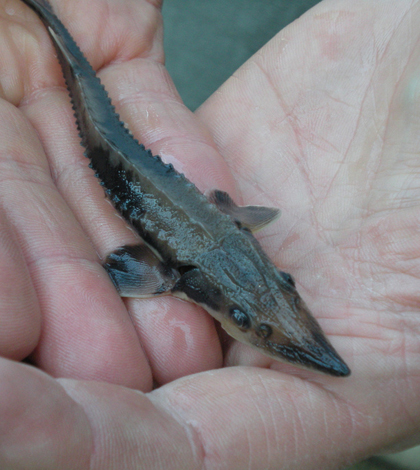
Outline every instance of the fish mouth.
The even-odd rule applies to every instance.
[[[266,341],[264,349],[267,353],[276,358],[306,369],[310,369],[336,377],[346,377],[351,374],[351,370],[327,340],[321,336],[317,334],[313,335],[314,342],[303,344],[294,344],[290,341],[288,344],[284,344]]]

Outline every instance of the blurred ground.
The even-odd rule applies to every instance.
[[[186,0],[164,0],[163,10],[165,26],[165,47],[167,67],[185,103],[190,109],[195,110],[209,96],[242,64],[280,30],[319,1],[317,0],[297,0],[293,1],[281,0],[216,0],[208,1]]]
[[[163,10],[165,26],[165,46],[167,67],[183,100],[190,109],[194,110],[204,102],[232,73],[281,29],[316,4],[320,0],[217,0],[207,1],[187,0],[165,0]],[[420,470],[420,446],[403,453],[385,457],[376,457],[352,467],[347,470]]]

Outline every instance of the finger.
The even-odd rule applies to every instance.
[[[173,86],[161,65],[153,60],[148,51],[135,51],[139,56],[129,61],[120,63],[119,58],[130,56],[130,46],[118,41],[122,48],[118,53],[110,48],[103,50],[103,56],[116,61],[108,64],[102,60],[101,78],[109,92],[118,111],[134,133],[146,145],[170,160],[178,160],[177,169],[188,171],[189,175],[205,189],[205,185],[225,187],[230,178],[221,158],[216,152],[210,138],[191,113],[182,106]],[[93,243],[98,253],[102,256],[119,246],[135,242],[136,238],[104,198],[103,193],[82,156],[65,88],[51,90],[55,103],[60,103],[60,108],[56,112],[57,119],[53,118],[53,104],[46,93],[36,102],[31,102],[24,111],[33,123],[42,139],[53,174],[55,183]],[[159,382],[165,382],[187,372],[191,373],[221,364],[220,347],[215,351],[218,338],[212,322],[203,314],[195,315],[187,314],[193,309],[180,301],[166,300],[171,310],[171,315],[161,315],[163,309],[158,301],[128,302],[138,335],[147,342],[148,355]],[[87,44],[85,52],[88,58],[94,57],[99,44]],[[182,325],[187,320],[184,337],[189,341],[179,341],[179,328],[173,329],[173,325]],[[140,11],[137,4],[126,11],[128,26],[132,16]],[[66,20],[70,26],[74,20],[71,9],[65,11]],[[77,18],[89,29],[92,20]],[[118,20],[117,29],[109,34],[114,39],[118,37]],[[115,11],[107,20],[111,25],[114,21]],[[173,332],[169,337],[155,332]],[[143,312],[147,312],[148,321],[143,322]],[[141,328],[152,326],[152,331],[145,331]],[[184,361],[175,361],[176,357],[182,357]],[[151,50],[156,51],[158,46],[152,45]],[[57,82],[62,85],[62,77]],[[57,116],[67,116],[60,120]]]
[[[11,157],[2,159],[1,203],[3,212],[13,228],[31,278],[43,316],[42,334],[34,358],[41,366],[55,375],[102,379],[128,385],[149,388],[151,381],[150,371],[129,318],[120,299],[112,293],[112,285],[99,264],[95,252],[52,182],[44,153],[35,133],[21,113],[8,103],[0,101],[0,109],[3,125],[1,131],[3,154]],[[23,315],[9,309],[7,313],[14,325],[15,333],[18,329],[17,322],[24,333],[33,321],[22,327]],[[26,352],[33,347],[39,333],[39,324],[30,337],[26,332]],[[15,306],[19,298],[22,303],[29,302],[24,290],[11,306]],[[37,311],[37,302],[33,303],[34,312],[27,311],[32,317]],[[25,270],[20,281],[25,285]],[[12,288],[7,295],[14,294]]]
[[[181,377],[206,370],[218,368],[223,365],[223,357],[219,339],[213,319],[205,311],[190,303],[176,299],[169,295],[159,299],[151,299],[146,302],[142,299],[129,299],[131,317],[138,332],[140,340],[149,360],[154,380],[156,385],[162,385]]]
[[[243,367],[233,367],[205,373],[195,377],[186,377],[150,393],[152,402],[159,408],[168,412],[179,422],[187,426],[192,436],[197,455],[203,459],[201,465],[207,468],[228,469],[255,469],[304,468],[332,470],[350,465],[378,452],[386,446],[412,435],[412,445],[419,441],[417,400],[412,400],[409,409],[390,406],[387,398],[378,400],[378,394],[368,394],[372,384],[360,387],[360,378],[353,377],[340,382],[330,377],[323,386],[268,370]],[[398,404],[403,397],[397,392],[394,396]],[[384,414],[385,401],[389,412]],[[416,397],[410,391],[411,399]]]
[[[213,186],[226,187],[230,182],[230,175],[206,132],[180,101],[178,96],[164,70],[152,63],[139,61],[133,64],[127,64],[119,71],[111,68],[103,71],[100,76],[112,95],[118,97],[114,101],[121,116],[141,142],[158,154],[167,162],[173,163],[176,169],[184,173],[203,191]],[[183,375],[218,367],[223,363],[217,334],[212,320],[204,312],[176,299],[166,298],[161,302],[157,300],[128,302],[132,318],[147,350],[154,376],[159,383],[165,383]],[[128,242],[118,234],[116,238],[109,238],[112,245]],[[113,80],[114,74],[118,74],[120,81]]]
[[[0,356],[6,357],[17,360],[21,360],[32,352],[38,342],[41,328],[41,318],[39,305],[31,278],[17,240],[17,235],[8,221],[4,210],[0,208],[0,258],[1,262],[0,277]],[[8,171],[10,156],[3,146],[0,151],[0,194],[3,184],[12,176]],[[3,141],[3,134],[4,129],[3,125],[0,129],[0,141]]]
[[[141,468],[145,470],[199,468],[194,465],[195,460],[188,433],[172,416],[156,408],[146,395],[122,387],[96,382],[81,382],[67,379],[60,383],[38,370],[29,366],[0,359],[0,467],[9,469],[28,468],[32,470],[65,469],[78,470],[113,470],[123,468],[127,470]]]
[[[0,467],[6,469],[30,468],[34,470],[63,469],[88,469],[90,457],[93,446],[93,439],[89,422],[83,410],[78,404],[71,400],[61,386],[52,378],[32,367],[0,358]]]

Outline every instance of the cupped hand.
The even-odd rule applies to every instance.
[[[63,79],[47,32],[34,13],[19,0],[3,0],[0,13],[0,96],[0,256],[0,467],[42,469],[196,469],[336,469],[387,447],[418,443],[420,378],[419,185],[420,118],[419,95],[420,50],[419,41],[420,7],[410,1],[324,1],[279,34],[252,58],[193,115],[183,106],[163,66],[160,2],[127,0],[53,1],[54,10],[75,38],[107,88],[120,115],[140,141],[193,180],[202,191],[216,187],[231,193],[238,203],[276,206],[282,208],[282,218],[259,234],[262,245],[281,269],[292,273],[305,300],[354,374],[346,379],[328,378],[275,363],[240,343],[225,341],[210,317],[195,306],[172,298],[121,301],[100,264],[109,251],[138,239],[110,205],[83,155]],[[31,365],[16,362],[26,358]]]

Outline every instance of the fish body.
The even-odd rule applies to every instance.
[[[331,345],[296,290],[293,278],[276,267],[264,252],[253,233],[279,216],[277,209],[254,206],[238,207],[226,193],[215,190],[207,198],[183,175],[154,155],[135,139],[120,120],[106,92],[89,63],[46,0],[21,0],[37,13],[47,28],[57,52],[71,97],[82,144],[91,166],[119,213],[133,226],[146,244],[122,247],[109,255],[104,265],[121,296],[144,297],[168,293],[201,305],[214,317],[231,336],[258,349],[272,358],[336,376],[348,376],[350,370]]]

